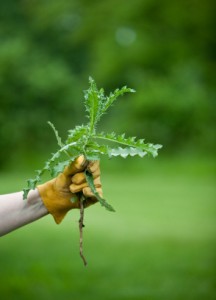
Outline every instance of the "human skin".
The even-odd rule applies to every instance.
[[[4,195],[0,195],[0,236],[3,236],[8,233],[14,230],[23,226],[39,219],[47,215],[49,210],[45,207],[37,189],[30,191],[26,201],[23,200],[23,192],[18,192]]]

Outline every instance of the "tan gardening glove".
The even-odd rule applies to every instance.
[[[66,214],[70,209],[79,208],[80,206],[80,191],[84,194],[87,199],[84,204],[85,208],[86,207],[97,202],[86,181],[84,171],[86,169],[92,173],[94,179],[94,183],[97,191],[102,198],[102,191],[100,179],[100,172],[99,161],[92,161],[88,163],[85,159],[84,156],[80,156],[69,166],[65,168],[65,170],[55,178],[41,185],[37,186],[37,188],[44,204],[49,212],[53,216],[56,223],[58,224],[62,221]],[[73,202],[70,200],[74,198],[78,198],[78,201]]]

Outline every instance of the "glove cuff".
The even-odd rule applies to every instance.
[[[53,182],[55,180],[52,180],[40,185],[37,186],[38,191],[43,202],[48,211],[53,217],[56,224],[60,224],[67,213],[71,208],[72,204],[69,199],[63,199],[57,195],[56,194],[53,188]]]

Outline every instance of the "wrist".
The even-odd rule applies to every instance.
[[[42,216],[48,214],[48,211],[46,207],[43,202],[38,190],[39,189],[34,189],[36,190],[31,190],[28,195],[26,203],[26,207],[29,209],[31,209],[31,208],[40,216]]]

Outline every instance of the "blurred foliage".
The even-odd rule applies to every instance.
[[[77,124],[84,123],[83,90],[88,87],[88,76],[91,75],[101,87],[108,91],[126,85],[137,90],[136,94],[128,96],[117,104],[103,126],[126,132],[153,142],[164,144],[164,152],[170,153],[183,150],[189,147],[193,151],[213,152],[215,136],[214,128],[215,96],[215,56],[216,50],[214,31],[216,20],[214,15],[215,1],[211,0],[199,2],[192,0],[178,2],[167,0],[160,2],[153,0],[116,1],[56,0],[22,0],[18,1],[9,0],[0,2],[0,104],[0,165],[13,158],[14,153],[27,153],[50,151],[55,140],[46,123],[49,120],[54,122],[61,133]]]

